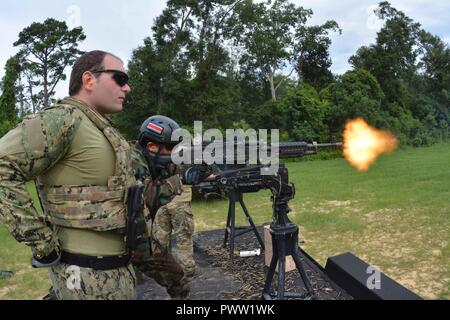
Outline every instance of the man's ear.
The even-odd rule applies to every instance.
[[[91,91],[96,81],[94,74],[88,71],[87,71],[83,73],[82,78],[83,88],[84,88],[89,91]]]
[[[159,151],[159,147],[156,143],[152,142],[149,142],[147,145],[147,151],[154,153],[160,152]]]

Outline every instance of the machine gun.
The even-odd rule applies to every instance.
[[[219,197],[227,196],[229,200],[227,222],[223,244],[225,247],[229,239],[230,261],[234,261],[235,238],[253,230],[262,249],[264,244],[244,203],[243,194],[257,192],[262,189],[271,189],[275,177],[280,177],[280,172],[269,172],[270,166],[263,163],[259,151],[264,148],[267,154],[277,153],[278,168],[284,168],[283,164],[279,159],[305,156],[315,154],[321,149],[328,148],[336,149],[341,147],[343,143],[328,143],[324,144],[301,142],[289,142],[276,144],[269,146],[259,144],[253,141],[248,141],[231,144],[224,144],[213,142],[206,142],[200,145],[189,145],[180,151],[187,153],[192,164],[185,165],[185,170],[194,167],[202,172],[202,179],[197,183],[193,185],[193,192],[203,194],[206,199],[212,195]],[[237,202],[240,204],[251,227],[235,228],[235,211]],[[204,151],[210,149],[221,153],[221,163],[206,164],[202,157]],[[258,156],[252,158],[251,151]]]
[[[253,231],[261,247],[264,248],[264,243],[245,205],[243,198],[244,193],[258,192],[263,189],[268,189],[272,192],[273,218],[270,228],[273,255],[266,278],[263,294],[264,299],[291,297],[310,299],[315,299],[315,294],[300,260],[298,245],[298,236],[299,230],[297,226],[288,219],[289,209],[288,202],[295,197],[295,186],[289,182],[288,169],[279,161],[277,173],[266,174],[270,166],[262,163],[258,157],[256,163],[252,163],[246,159],[246,163],[231,163],[227,162],[219,164],[193,164],[205,173],[201,182],[193,186],[208,193],[227,194],[229,201],[227,220],[223,245],[229,244],[230,260],[234,261],[235,238],[248,232]],[[298,157],[317,153],[320,148],[338,148],[343,145],[339,143],[322,144],[301,142],[290,142],[277,145],[279,158]],[[292,256],[307,291],[307,293],[285,292],[285,271],[286,259],[288,255]],[[240,204],[251,227],[235,228],[235,215],[236,201]],[[278,286],[277,291],[272,290],[272,281],[278,263]],[[250,147],[255,146],[250,142],[241,145],[241,153],[244,149],[245,156],[249,155]],[[197,145],[197,153],[204,150],[209,144]],[[233,150],[235,160],[238,153],[239,144],[235,144]],[[219,146],[227,159],[226,152],[230,146]],[[196,149],[195,145],[191,151]]]
[[[259,157],[255,163],[251,163],[249,157],[250,150],[252,147],[259,152],[260,146],[253,142],[239,142],[233,144],[234,156],[234,163],[230,163],[225,160],[230,158],[226,150],[230,150],[227,144],[220,147],[223,148],[224,161],[220,164],[206,165],[205,163],[197,164],[189,164],[188,167],[196,167],[204,173],[205,178],[198,183],[192,186],[194,194],[200,195],[206,199],[213,198],[220,198],[227,195],[228,188],[220,188],[217,181],[214,177],[220,174],[230,176],[230,173],[237,174],[245,174],[261,168]],[[303,142],[285,142],[274,145],[278,148],[278,155],[280,159],[293,158],[316,154],[320,149],[340,149],[343,143],[327,143],[319,144],[315,142],[311,143]],[[215,143],[206,142],[199,146],[192,146],[191,152],[194,160],[197,159],[195,155],[201,154],[207,147]],[[245,193],[258,191],[262,188],[252,187],[248,184],[247,188],[241,187],[249,191],[242,191]],[[240,155],[242,160],[242,154],[245,154],[245,164],[237,163],[237,160]],[[267,146],[267,151],[272,152],[271,146]],[[209,177],[208,173],[214,176]]]

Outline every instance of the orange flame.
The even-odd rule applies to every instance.
[[[361,117],[360,118],[347,122],[344,132],[344,141],[343,150],[345,158],[359,171],[367,171],[369,168],[382,153],[390,153],[396,150],[397,146],[397,139],[391,133],[374,128],[369,126]]]

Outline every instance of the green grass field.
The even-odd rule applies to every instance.
[[[367,173],[358,173],[342,159],[319,161],[291,162],[287,164],[291,180],[296,185],[296,197],[290,204],[292,211],[288,216],[300,226],[302,247],[324,266],[327,257],[350,251],[372,265],[376,265],[389,276],[428,299],[450,299],[450,144],[441,144],[428,148],[401,150],[391,155],[381,157]],[[11,279],[0,279],[0,299],[36,299],[44,295],[49,285],[46,272],[33,270],[29,266],[30,250],[24,246],[16,243],[6,231],[4,227],[0,225],[0,270],[10,270],[16,273]],[[197,231],[224,228],[226,220],[227,200],[219,201],[194,201],[193,206]],[[270,195],[267,190],[254,194],[245,194],[245,202],[256,224],[270,222],[272,217]],[[240,209],[237,213],[237,223],[243,225],[247,223]]]

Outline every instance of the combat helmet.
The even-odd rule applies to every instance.
[[[144,121],[139,131],[138,142],[137,142],[153,174],[157,174],[155,170],[159,171],[162,169],[166,169],[172,164],[171,155],[163,155],[159,153],[153,153],[148,151],[147,148],[148,143],[151,142],[168,147],[170,150],[181,141],[172,141],[172,133],[180,127],[176,121],[168,117],[160,115],[154,115]]]

